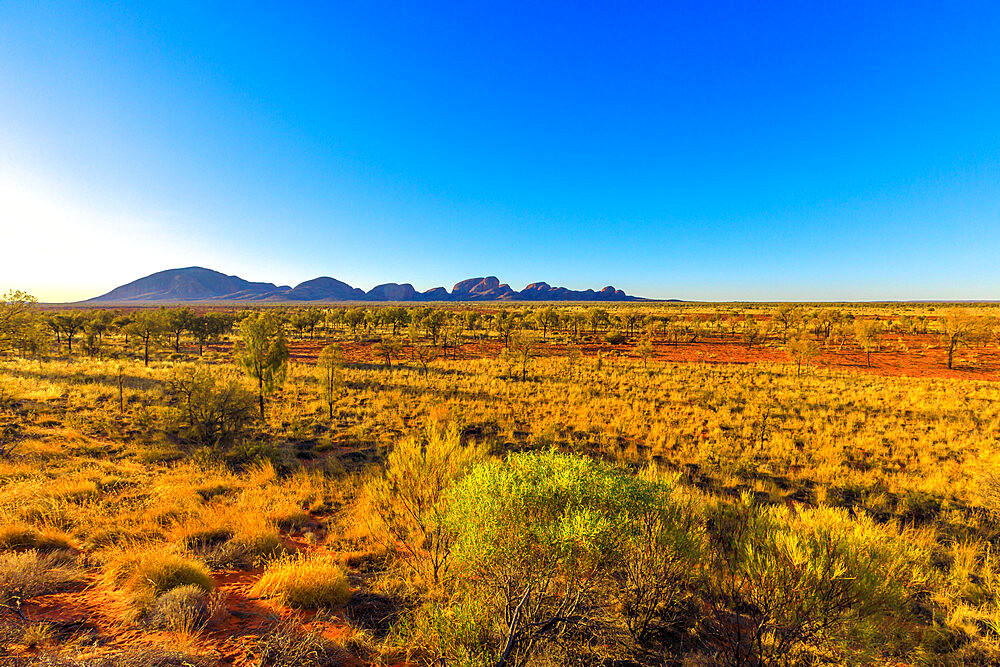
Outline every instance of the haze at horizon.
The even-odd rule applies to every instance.
[[[331,8],[318,4],[295,10],[191,3],[138,8],[11,2],[0,6],[0,222],[8,252],[0,266],[0,291],[23,288],[47,302],[87,298],[161,269],[200,265],[250,280],[292,284],[325,274],[365,289],[384,282],[412,282],[419,291],[474,276],[496,275],[516,289],[538,280],[578,289],[612,284],[636,296],[701,300],[1000,299],[996,257],[1000,251],[999,45],[993,34],[1000,11],[995,4],[872,6],[860,2],[817,7],[782,2],[761,10],[728,3],[678,5],[590,3],[569,11],[559,4],[450,5],[379,3]]]

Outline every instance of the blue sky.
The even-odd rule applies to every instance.
[[[271,3],[58,3],[0,2],[0,232],[17,251],[0,263],[0,290],[21,287],[46,300],[85,298],[160,269],[200,264],[250,279],[292,284],[325,274],[366,289],[378,283],[411,281],[419,290],[493,273],[517,289],[536,279],[580,289],[612,284],[636,295],[713,300],[771,300],[1000,298],[1000,4],[994,2],[680,3]]]

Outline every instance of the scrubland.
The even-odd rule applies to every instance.
[[[238,323],[261,312],[215,311],[222,324],[208,335],[191,323],[170,330],[171,311],[33,313],[33,329],[0,360],[0,657],[11,665],[612,665],[995,664],[1000,661],[1000,567],[993,549],[1000,539],[1000,361],[991,309],[930,306],[647,305],[589,308],[573,305],[265,309],[279,325],[257,350],[275,364],[270,375],[248,365],[254,332]],[[60,316],[82,318],[71,354],[60,326],[42,323]],[[145,316],[148,338],[134,325]]]

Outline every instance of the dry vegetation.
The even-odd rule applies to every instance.
[[[996,664],[1000,657],[1000,564],[993,552],[1000,538],[1000,354],[993,308],[924,305],[724,306],[689,304],[283,308],[248,310],[39,311],[24,295],[9,295],[0,312],[0,506],[0,665],[585,665]]]

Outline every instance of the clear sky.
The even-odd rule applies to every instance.
[[[109,3],[0,1],[0,290],[21,287],[46,300],[85,298],[158,270],[199,264],[249,279],[291,284],[325,274],[366,289],[381,282],[412,282],[419,290],[493,273],[517,289],[536,279],[574,288],[615,286],[643,296],[719,300],[771,300],[1000,298],[1000,2],[463,2],[241,3],[183,2]]]

